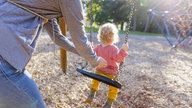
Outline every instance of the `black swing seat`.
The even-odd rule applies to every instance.
[[[108,85],[110,85],[117,88],[121,89],[121,84],[115,80],[107,78],[103,76],[96,74],[92,72],[89,72],[89,71],[78,68],[77,67],[76,71],[86,76],[99,81],[104,83]]]

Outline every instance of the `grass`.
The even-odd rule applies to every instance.
[[[98,28],[93,26],[92,28],[92,32],[97,33],[98,32]],[[85,27],[85,30],[88,34],[90,32],[90,28],[89,27]]]
[[[131,31],[130,34],[140,35],[149,36],[162,36],[162,34],[154,33],[150,33],[137,31]]]
[[[128,33],[136,35],[140,35],[143,36],[141,35],[146,36],[162,36],[162,34],[154,33],[150,33],[137,31],[131,31]],[[92,31],[95,33],[99,32],[98,31],[98,28],[96,27],[92,27]],[[90,32],[90,28],[89,27],[85,27],[86,32],[89,33]],[[126,31],[124,31],[120,30],[119,33],[120,34],[126,34]]]

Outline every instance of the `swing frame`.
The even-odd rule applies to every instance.
[[[186,1],[182,0],[180,0],[176,5],[171,7],[172,8],[167,8],[169,9],[162,11],[164,10],[158,10],[158,7],[165,2],[163,2],[164,0],[161,1],[156,5],[150,9],[148,11],[147,21],[145,29],[146,32],[147,30],[149,25],[149,21],[153,21],[157,26],[159,31],[160,31],[161,35],[162,33],[163,35],[168,42],[172,48],[170,49],[176,48],[183,42],[188,39],[189,36],[186,34],[187,35],[180,37],[179,35],[181,34],[177,31],[179,31],[179,29],[174,30],[174,29],[170,27],[174,26],[176,25],[174,25],[169,22],[171,15],[176,15],[178,16],[183,15],[187,16],[192,14],[191,13],[187,11],[184,12],[176,8],[182,3]],[[171,17],[173,18],[176,16]],[[188,18],[186,21],[189,20]],[[189,9],[188,6],[187,9]],[[175,22],[174,24],[176,24]]]

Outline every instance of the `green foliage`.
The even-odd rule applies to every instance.
[[[93,32],[96,33],[98,32],[98,27],[93,26],[92,29]],[[90,27],[87,27],[86,25],[85,30],[88,34],[90,31]]]
[[[119,24],[123,22],[127,22],[128,18],[128,14],[130,13],[131,7],[131,1],[133,0],[91,0],[93,1],[89,1],[87,4],[88,9],[87,10],[88,18],[91,19],[95,22],[100,25],[101,24],[108,22],[112,22],[118,24]]]
[[[176,4],[179,0],[83,0],[84,3],[86,8],[87,17],[90,22],[90,20],[92,21],[99,26],[107,22],[111,22],[116,24],[119,27],[120,24],[121,30],[124,30],[124,28],[128,28],[127,26],[125,27],[125,24],[129,23],[130,20],[131,22],[130,26],[131,30],[140,31],[144,31],[147,24],[146,25],[148,15],[147,14],[147,10],[157,6],[159,6],[158,10],[163,10],[171,7],[171,6]],[[148,32],[157,33],[159,32],[158,29],[157,25],[153,24],[155,23],[151,21],[149,23],[149,27],[147,31]],[[133,8],[132,1],[133,1],[135,1],[135,9],[133,10],[134,12],[132,16],[133,16],[131,19],[130,14],[132,6]],[[159,20],[161,19],[156,19]]]

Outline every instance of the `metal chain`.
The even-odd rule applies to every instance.
[[[136,0],[132,0],[132,4],[130,5],[132,5],[131,10],[128,16],[128,20],[126,33],[125,40],[125,44],[129,43],[128,42],[128,35],[130,28],[133,15],[135,7],[135,4]],[[119,73],[122,72],[124,61],[122,61],[119,66],[119,71],[121,72],[118,72],[118,75],[115,75],[117,76],[113,79],[119,79],[117,78],[116,77],[120,76]]]
[[[126,33],[125,39],[125,43],[129,42],[128,41],[128,35],[131,25],[133,15],[135,7],[135,4],[136,0],[132,0],[132,5],[131,3],[132,7],[131,10],[128,16],[127,30]]]
[[[93,42],[92,38],[93,30],[92,31],[93,27],[93,25],[92,27],[93,23],[93,9],[92,5],[93,7],[92,3],[93,5],[93,0],[91,0],[90,3],[90,42],[92,43]]]

